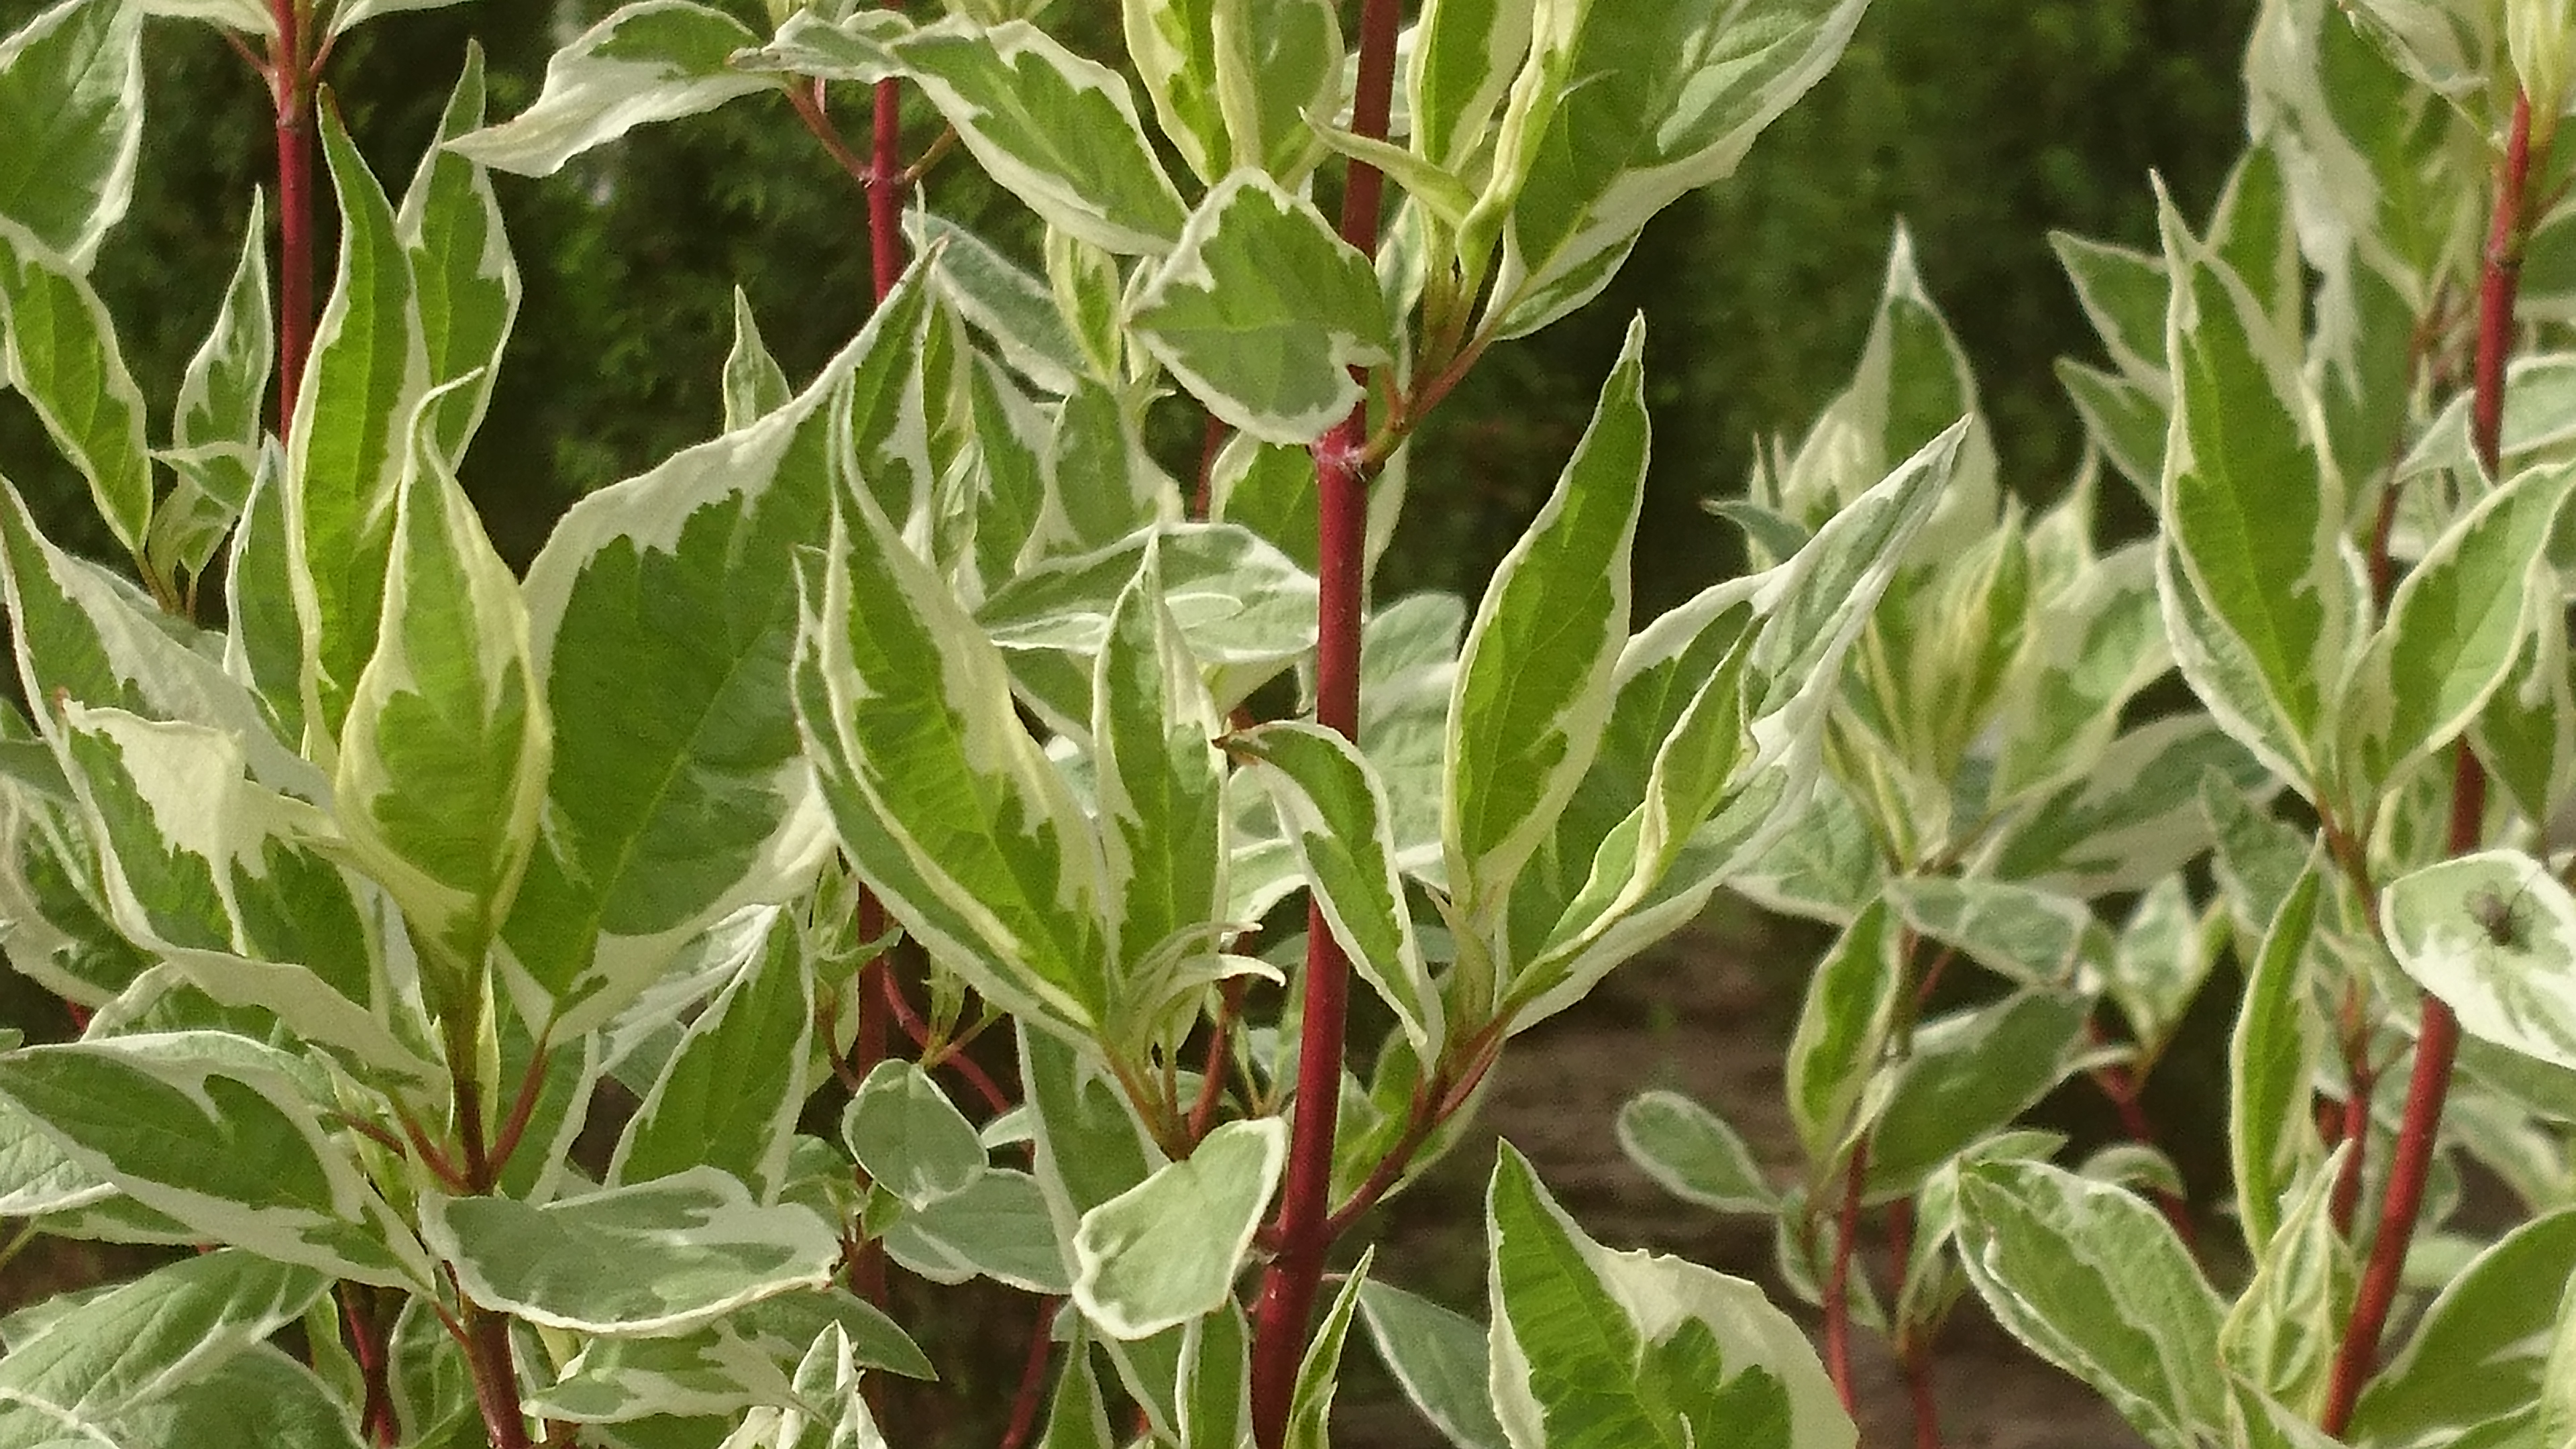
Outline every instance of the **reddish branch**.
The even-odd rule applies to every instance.
[[[313,67],[306,54],[308,42],[300,0],[270,0],[272,18],[277,32],[265,71],[271,92],[277,153],[281,258],[279,271],[277,357],[279,389],[278,434],[287,439],[313,332],[312,130]]]
[[[2160,1151],[2158,1133],[2142,1102],[2143,1083],[2129,1066],[2115,1062],[2094,1068],[2090,1074],[2096,1086],[2114,1106],[2126,1134],[2139,1145]],[[2179,1194],[2159,1186],[2152,1191],[2158,1207],[2187,1249],[2198,1254],[2197,1233],[2186,1201]],[[2085,1029],[2089,1042],[2097,1047],[2107,1040],[2097,1021],[2087,1018]]]
[[[2332,1374],[2321,1426],[2330,1434],[2341,1435],[2371,1374],[2422,1204],[2459,1039],[2458,1021],[2443,1002],[2427,994],[2422,1004],[2415,1058],[2376,1235]],[[2510,352],[2523,244],[2529,227],[2523,200],[2532,164],[2530,98],[2517,92],[2494,204],[2480,284],[2472,408],[2472,445],[2489,478],[2498,476],[2506,365]],[[2486,796],[2485,772],[2465,740],[2456,747],[2453,798],[2445,847],[2456,856],[2479,844]]]
[[[1930,1344],[1918,1338],[1913,1324],[1900,1320],[1896,1326],[1894,1346],[1906,1383],[1917,1449],[1943,1449],[1931,1371]],[[1915,1206],[1912,1198],[1898,1198],[1887,1209],[1889,1276],[1893,1298],[1901,1305],[1910,1270],[1914,1244]]]
[[[1846,1414],[1858,1415],[1850,1361],[1850,1283],[1863,1188],[1867,1173],[1868,1147],[1866,1137],[1854,1148],[1847,1167],[1843,1196],[1836,1216],[1836,1234],[1827,1279],[1823,1286],[1824,1356],[1834,1386]]]
[[[1254,1312],[1251,1390],[1254,1436],[1261,1449],[1281,1449],[1294,1387],[1330,1242],[1327,1206],[1345,1041],[1349,964],[1318,906],[1310,905],[1308,960],[1304,983],[1298,1075],[1286,1180],[1274,1229],[1281,1251],[1266,1269]],[[1314,448],[1320,497],[1317,721],[1349,738],[1356,735],[1359,692],[1358,672],[1369,433],[1365,399]],[[1362,136],[1383,139],[1388,127],[1401,0],[1363,0],[1352,129]],[[1347,171],[1340,227],[1342,238],[1365,256],[1376,254],[1384,178],[1374,167],[1355,161]]]

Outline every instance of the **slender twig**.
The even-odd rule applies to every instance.
[[[1188,516],[1194,520],[1203,521],[1210,517],[1213,504],[1213,481],[1215,465],[1230,428],[1219,418],[1211,412],[1204,422],[1202,447]]]
[[[2376,1085],[2377,1069],[2370,1060],[2367,1003],[2362,981],[2348,982],[2341,1010],[2341,1041],[2346,1063],[2348,1084],[2336,1130],[2328,1145],[2348,1144],[2329,1202],[2330,1221],[2338,1236],[2349,1238],[2361,1192],[2371,1101]]]
[[[882,996],[899,1025],[924,1053],[919,1065],[926,1071],[948,1066],[966,1080],[996,1116],[1012,1107],[1011,1099],[978,1062],[958,1049],[969,1037],[934,1047],[930,1027],[908,1000],[891,971],[880,969],[876,974]]]
[[[2330,1434],[2341,1435],[2371,1375],[2420,1212],[2458,1044],[2458,1022],[2444,1002],[2428,994],[2421,1005],[2416,1053],[2378,1226],[2331,1375],[2321,1426]],[[2490,478],[2498,477],[2506,365],[2513,342],[2513,321],[2528,220],[2523,207],[2525,187],[2536,160],[2531,149],[2531,99],[2518,91],[2498,179],[2480,286],[2471,422],[2472,449]],[[2476,848],[2482,833],[2486,793],[2485,771],[2465,739],[2455,746],[2453,796],[2445,847],[2455,856]]]
[[[1318,903],[1310,901],[1308,958],[1303,988],[1297,1082],[1287,1169],[1275,1225],[1283,1250],[1265,1269],[1254,1312],[1250,1383],[1254,1438],[1260,1449],[1281,1449],[1315,1300],[1329,1247],[1327,1203],[1345,1047],[1350,966]],[[1376,470],[1368,456],[1368,412],[1364,400],[1314,448],[1319,496],[1319,576],[1316,723],[1355,739],[1358,725],[1358,670],[1368,483]],[[1356,134],[1383,140],[1388,130],[1401,0],[1362,0],[1352,127]],[[1364,256],[1376,255],[1384,188],[1381,172],[1355,161],[1346,174],[1340,230],[1343,239]]]
[[[365,1392],[360,1421],[361,1430],[380,1449],[391,1449],[401,1436],[391,1394],[387,1337],[377,1314],[372,1289],[346,1280],[339,1285],[339,1297],[349,1337],[351,1355],[360,1372]]]
[[[510,1111],[497,1137],[493,1152],[493,1166],[496,1173],[504,1169],[516,1151],[541,1095],[549,1062],[548,1043],[541,1037],[533,1044],[530,1060],[523,1074]]]
[[[38,1236],[38,1220],[30,1218],[20,1222],[4,1241],[0,1241],[0,1267],[4,1267],[20,1253]]]
[[[1932,1375],[1931,1343],[1916,1336],[1915,1325],[1900,1319],[1896,1326],[1893,1346],[1905,1376],[1918,1449],[1941,1449],[1942,1441]],[[1887,1206],[1889,1276],[1892,1298],[1901,1305],[1909,1276],[1914,1245],[1915,1205],[1913,1198],[1899,1198]]]
[[[1868,1159],[1868,1144],[1865,1136],[1853,1149],[1846,1169],[1844,1189],[1836,1217],[1836,1236],[1823,1293],[1824,1331],[1824,1357],[1834,1387],[1846,1414],[1858,1414],[1850,1361],[1850,1293],[1851,1273]]]
[[[269,0],[276,34],[265,70],[271,90],[278,172],[280,243],[277,348],[279,394],[278,434],[288,439],[313,332],[312,127],[311,112],[317,58],[307,58],[303,0]]]
[[[867,189],[873,283],[877,300],[881,302],[894,288],[904,268],[904,248],[900,225],[907,173],[900,147],[899,81],[889,78],[877,83],[874,94],[873,141]]]
[[[830,118],[822,99],[824,83],[816,80],[810,87],[791,86],[787,92],[789,102],[799,119],[821,144],[834,163],[864,188],[870,180],[869,162],[853,149]]]
[[[1020,1382],[1014,1396],[1011,1418],[997,1449],[1023,1449],[1035,1429],[1038,1413],[1043,1403],[1046,1373],[1052,1354],[1051,1327],[1062,1300],[1051,1296],[1040,1299]]]

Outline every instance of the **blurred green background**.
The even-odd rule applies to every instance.
[[[2160,170],[2188,214],[2211,202],[2241,137],[2240,63],[2252,0],[1878,0],[1839,67],[1762,138],[1736,177],[1664,213],[1605,298],[1545,334],[1500,348],[1428,424],[1416,448],[1407,513],[1380,588],[1446,587],[1473,595],[1543,498],[1580,430],[1630,314],[1647,313],[1656,457],[1640,551],[1640,607],[1658,610],[1738,565],[1736,540],[1697,500],[1740,490],[1756,439],[1801,429],[1841,385],[1865,335],[1894,225],[1910,227],[1927,282],[1975,360],[2009,481],[2032,499],[2061,487],[2080,457],[2080,428],[2049,370],[2055,356],[2093,353],[2091,333],[2046,244],[2052,227],[2154,247],[2149,169]],[[790,374],[809,373],[859,326],[868,289],[861,196],[774,97],[632,134],[541,182],[496,176],[527,294],[489,417],[461,471],[504,554],[524,562],[568,502],[715,432],[733,286],[740,284]],[[95,270],[146,395],[165,408],[233,264],[252,187],[274,182],[263,85],[211,28],[157,21],[147,39],[149,130],[133,208]],[[612,0],[472,0],[446,9],[389,16],[352,32],[326,69],[336,103],[389,190],[400,191],[472,36],[486,48],[496,117],[530,103],[553,48],[613,8]],[[14,395],[0,394],[0,467],[36,504],[54,537],[108,552],[79,486]],[[1029,222],[967,164],[946,164],[927,180],[930,206],[1006,240],[1029,240]],[[1114,55],[1117,7],[1108,0],[1059,0],[1044,21],[1090,54]],[[0,0],[0,32],[38,12],[35,0]],[[913,151],[936,131],[925,107],[906,109]],[[1182,469],[1199,435],[1186,422],[1169,430]],[[852,133],[865,131],[864,96],[839,98]],[[761,0],[722,0],[760,29]]]

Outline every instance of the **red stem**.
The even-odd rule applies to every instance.
[[[350,1340],[350,1350],[365,1385],[360,1430],[380,1449],[393,1449],[401,1434],[391,1395],[388,1346],[382,1325],[377,1319],[372,1291],[363,1285],[344,1281],[339,1286],[339,1297]]]
[[[2457,1020],[2443,1002],[2427,994],[2422,1003],[2415,1057],[2378,1228],[2333,1371],[2321,1426],[2330,1434],[2341,1435],[2371,1374],[2420,1211],[2460,1035]],[[2506,365],[2511,347],[2522,250],[2528,227],[2522,202],[2532,163],[2530,98],[2518,91],[2497,187],[2480,284],[2471,422],[2473,449],[2491,480],[2500,473],[2500,444]],[[2465,739],[2455,747],[2454,787],[2446,844],[2453,856],[2475,848],[2483,828],[2486,774]]]
[[[1007,1112],[1013,1104],[1008,1095],[978,1063],[958,1049],[959,1043],[952,1042],[934,1055],[925,1056],[921,1064],[926,1071],[945,1065],[959,1072],[995,1115]],[[929,1026],[903,994],[901,986],[880,959],[872,968],[886,1004],[915,1046],[927,1052],[931,1044]]]
[[[1304,984],[1298,1076],[1287,1173],[1274,1230],[1282,1249],[1265,1271],[1255,1308],[1250,1390],[1254,1432],[1259,1449],[1282,1449],[1292,1396],[1330,1241],[1327,1205],[1345,1042],[1349,964],[1318,906],[1310,903],[1309,954]],[[1358,674],[1367,484],[1368,417],[1365,399],[1314,448],[1320,497],[1317,722],[1354,738],[1358,720]],[[1401,0],[1363,0],[1352,130],[1382,140],[1388,128]],[[1375,167],[1354,162],[1346,175],[1340,235],[1365,256],[1376,254],[1384,180]]]
[[[867,192],[873,277],[876,299],[881,302],[894,288],[904,268],[904,250],[900,227],[905,175],[900,145],[899,82],[891,78],[878,82],[874,91],[873,140]]]
[[[1916,1339],[1911,1323],[1898,1322],[1894,1346],[1906,1381],[1917,1449],[1942,1449],[1937,1403],[1934,1392],[1929,1344]],[[1887,1209],[1889,1274],[1893,1295],[1901,1302],[1909,1274],[1915,1230],[1915,1204],[1912,1198],[1898,1198]]]
[[[506,1316],[478,1308],[468,1302],[464,1310],[464,1348],[471,1370],[478,1405],[494,1449],[531,1449],[517,1384]]]
[[[277,345],[278,383],[278,434],[287,439],[313,334],[312,131],[313,65],[307,61],[299,0],[269,0],[277,33],[266,69],[272,96],[278,171],[280,246]]]
[[[1845,1413],[1858,1416],[1850,1362],[1850,1280],[1863,1186],[1867,1174],[1868,1148],[1866,1138],[1854,1148],[1847,1170],[1843,1197],[1838,1210],[1836,1239],[1824,1291],[1824,1360]]]
[[[1050,1327],[1062,1301],[1054,1296],[1040,1299],[1021,1380],[1014,1396],[1012,1415],[997,1449],[1022,1449],[1034,1430],[1039,1410],[1043,1402],[1046,1372],[1051,1356]]]
[[[2350,1144],[2329,1201],[2330,1220],[2337,1235],[2349,1238],[2361,1192],[2371,1101],[2376,1085],[2376,1071],[2369,1054],[2370,1042],[2359,982],[2347,985],[2342,1014],[2342,1034],[2349,1088],[2328,1146]]]

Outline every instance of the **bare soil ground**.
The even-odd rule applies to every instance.
[[[1720,1216],[1665,1194],[1621,1153],[1612,1127],[1619,1107],[1639,1091],[1659,1087],[1687,1093],[1727,1118],[1783,1182],[1795,1178],[1801,1154],[1782,1097],[1782,1063],[1797,1008],[1806,951],[1788,948],[1776,964],[1755,960],[1757,932],[1692,930],[1621,967],[1579,1007],[1516,1038],[1504,1054],[1473,1135],[1387,1210],[1379,1227],[1378,1274],[1476,1316],[1483,1317],[1482,1194],[1498,1137],[1509,1138],[1586,1230],[1610,1246],[1672,1253],[1754,1281],[1816,1333],[1817,1318],[1783,1288],[1773,1268],[1773,1228],[1761,1218]],[[2036,1449],[2075,1445],[2127,1449],[2144,1442],[2083,1384],[2027,1353],[1988,1319],[1970,1293],[1940,1338],[1934,1380],[1942,1443],[1950,1449]],[[1443,1440],[1388,1383],[1365,1371],[1347,1376],[1334,1416],[1336,1449],[1440,1449]],[[1875,1334],[1855,1334],[1854,1369],[1863,1449],[1898,1449],[1917,1442],[1902,1377]],[[1345,1368],[1371,1354],[1355,1346]],[[1872,1243],[1871,1268],[1884,1262]]]

